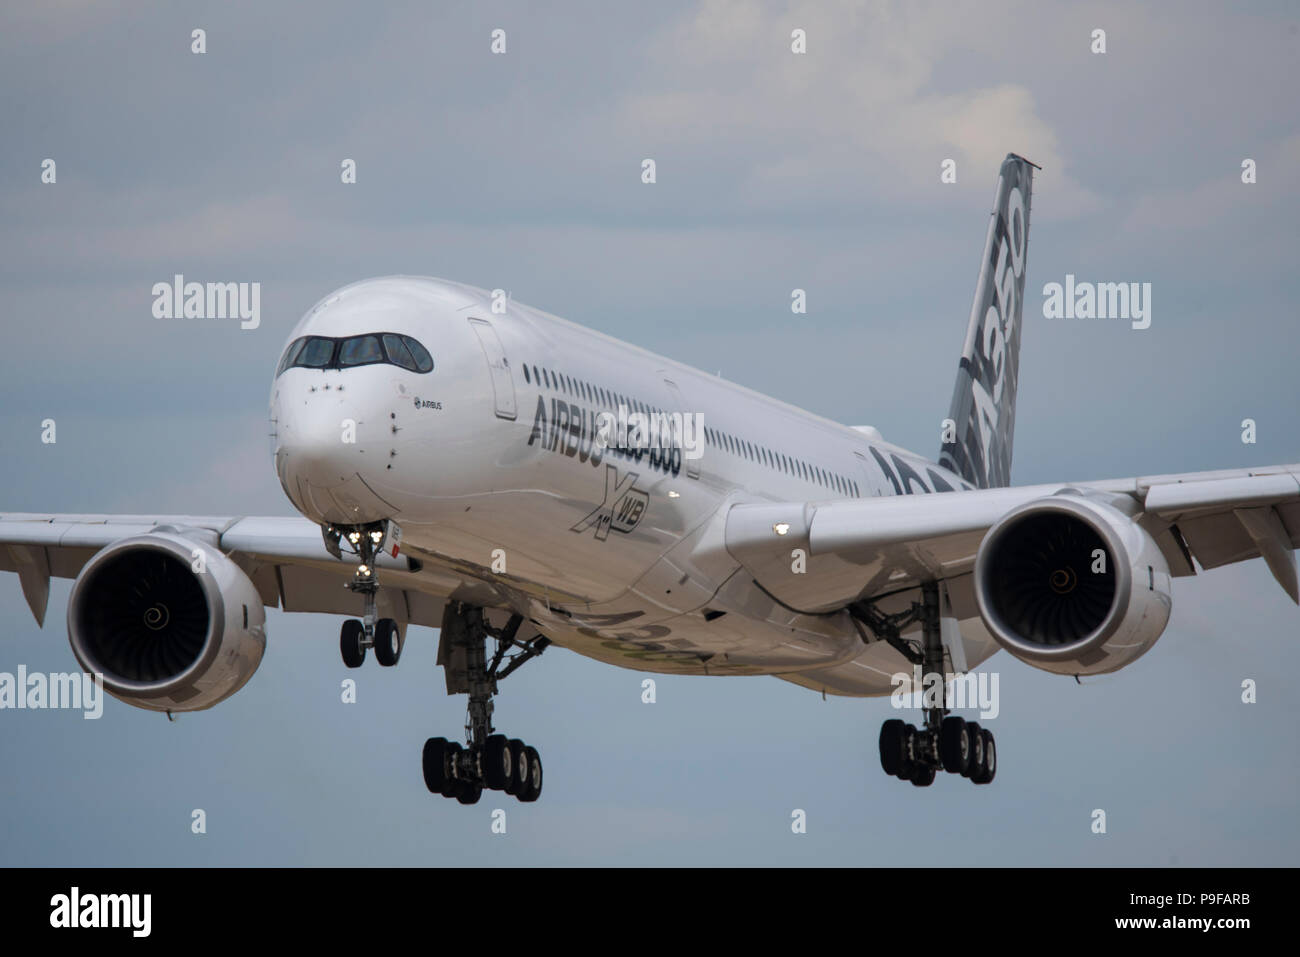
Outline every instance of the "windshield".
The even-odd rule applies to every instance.
[[[302,337],[292,342],[286,350],[277,370],[277,377],[290,368],[336,369],[381,363],[391,364],[416,373],[428,373],[435,367],[432,357],[422,344],[410,336],[391,333],[374,333],[337,339],[319,336]]]

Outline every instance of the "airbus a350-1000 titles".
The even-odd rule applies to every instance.
[[[206,709],[233,695],[254,673],[265,650],[265,608],[344,615],[339,641],[346,666],[397,664],[411,625],[434,626],[448,693],[467,695],[466,741],[432,737],[423,745],[423,775],[430,791],[473,804],[487,787],[535,801],[542,791],[542,763],[537,750],[493,727],[494,698],[504,678],[554,644],[625,669],[700,676],[771,675],[823,694],[884,697],[896,689],[895,675],[966,675],[1000,649],[1032,666],[1071,677],[1116,671],[1151,649],[1170,619],[1172,578],[1259,556],[1293,600],[1300,600],[1294,550],[1300,543],[1300,465],[1015,487],[1009,485],[1034,165],[1011,153],[1001,167],[943,442],[935,460],[898,448],[870,427],[847,427],[540,311],[461,284],[395,276],[354,283],[323,298],[295,326],[275,373],[270,398],[275,470],[299,517],[243,517],[4,514],[0,520],[0,567],[17,573],[33,613],[43,623],[51,576],[74,578],[66,617],[73,654],[114,696],[134,706],[170,713]],[[887,719],[877,742],[884,771],[925,787],[942,771],[988,785],[997,770],[991,731],[952,713],[941,693],[926,697],[920,726]]]

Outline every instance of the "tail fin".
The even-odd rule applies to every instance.
[[[954,390],[939,463],[979,488],[1005,487],[1009,484],[1018,376],[1018,363],[1033,171],[1038,166],[1015,154],[1009,154],[1002,164],[969,324]]]

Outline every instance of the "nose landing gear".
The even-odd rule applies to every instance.
[[[376,659],[381,666],[390,667],[398,663],[402,648],[401,632],[396,620],[389,618],[378,618],[376,598],[379,586],[374,569],[375,557],[387,534],[387,522],[345,530],[329,525],[322,528],[326,548],[337,557],[342,558],[341,541],[346,540],[360,560],[355,576],[347,585],[349,590],[362,595],[364,603],[363,619],[347,619],[340,629],[340,652],[347,668],[358,668],[364,663],[367,649],[373,648]]]

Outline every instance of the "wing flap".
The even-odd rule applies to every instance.
[[[1300,466],[1288,465],[1261,469],[1184,474],[1138,479],[1138,485],[1146,512],[1176,526],[1193,557],[1205,570],[1262,556],[1277,581],[1292,599],[1300,603],[1294,549],[1300,546]]]
[[[1288,471],[1239,474],[1199,481],[1190,477],[1147,486],[1143,498],[1145,509],[1175,520],[1182,515],[1208,509],[1219,509],[1297,499],[1300,494],[1300,478]],[[1139,480],[1140,491],[1143,480]]]

